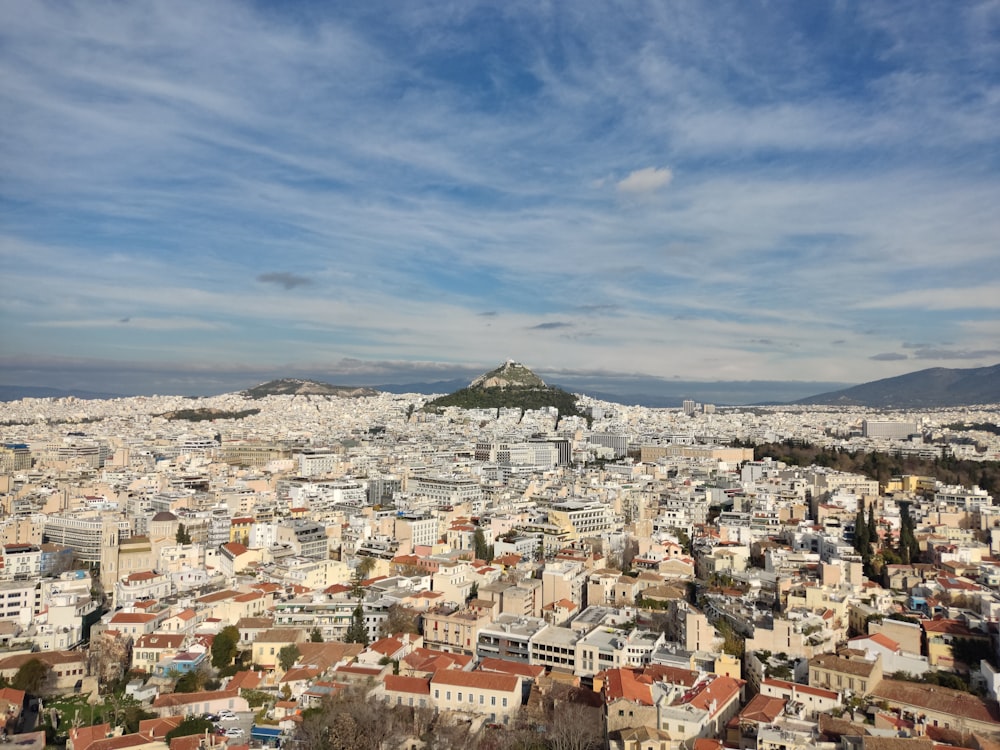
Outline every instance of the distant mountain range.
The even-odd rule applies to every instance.
[[[804,405],[864,406],[879,408],[917,408],[961,406],[992,403],[1000,403],[1000,364],[988,367],[960,369],[946,368],[931,368],[899,376],[874,381],[845,389],[812,396],[795,402]]]
[[[567,393],[576,393],[615,403],[660,408],[678,408],[686,398],[719,405],[791,403],[805,405],[831,405],[910,408],[946,407],[1000,402],[1000,368],[1000,364],[989,367],[958,369],[934,368],[796,399],[814,389],[837,387],[837,383],[810,383],[795,381],[728,381],[704,382],[646,378],[621,382],[607,379],[591,380],[583,377],[564,375],[565,383],[544,385],[544,381],[525,367],[544,387]],[[368,386],[340,386],[303,378],[285,378],[269,381],[239,393],[252,399],[273,395],[310,395],[334,397],[362,397],[385,393],[454,394],[470,387],[468,380],[451,380]],[[114,399],[137,395],[35,386],[0,385],[0,402],[32,398]],[[476,379],[488,378],[495,370]]]
[[[63,398],[72,397],[89,400],[104,400],[124,397],[120,394],[102,393],[73,389],[64,389],[35,386],[0,385],[0,402],[14,401],[29,398]]]
[[[379,391],[370,387],[340,386],[307,379],[284,378],[267,382],[241,392],[243,396],[253,399],[259,399],[273,395],[303,395],[332,396],[344,398],[358,398],[378,395]]]

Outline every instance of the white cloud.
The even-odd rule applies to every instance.
[[[673,177],[672,171],[667,168],[648,167],[634,171],[617,183],[617,189],[621,192],[633,194],[645,194],[654,192],[668,185]]]

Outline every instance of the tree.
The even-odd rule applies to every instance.
[[[855,519],[854,535],[853,546],[862,558],[863,562],[867,563],[871,558],[872,553],[871,548],[867,522],[866,521],[863,506],[858,508]]]
[[[870,543],[874,545],[879,543],[878,529],[875,517],[874,503],[869,506],[867,522],[869,539]]]
[[[413,727],[412,711],[407,707],[389,707],[378,701],[369,701],[363,688],[353,687],[338,692],[325,700],[318,708],[303,712],[302,721],[295,737],[301,750],[383,750],[398,747],[401,741]]]
[[[603,746],[603,738],[601,709],[577,703],[564,703],[554,708],[546,731],[547,746],[553,750],[597,750]]]
[[[11,687],[31,695],[38,695],[44,686],[50,673],[50,666],[37,658],[32,658],[26,662],[18,669],[11,682]]]
[[[166,734],[165,738],[168,744],[174,738],[194,735],[198,735],[206,733],[213,734],[215,730],[212,722],[200,716],[188,716],[177,726]]]
[[[281,648],[278,653],[278,663],[283,671],[288,671],[295,663],[302,654],[296,644],[290,644]]]
[[[191,670],[181,675],[174,686],[174,693],[188,693],[199,692],[202,687],[202,682],[199,678],[197,670]]]
[[[184,524],[179,524],[176,532],[175,539],[177,544],[191,544],[192,540],[189,532],[186,528]]]
[[[899,555],[904,564],[918,561],[920,557],[920,547],[914,533],[914,523],[912,518],[909,513],[909,509],[910,503],[902,501],[899,503],[900,509],[900,524],[899,547]]]
[[[125,638],[102,632],[92,636],[87,654],[88,664],[91,675],[97,677],[98,681],[105,686],[114,683],[124,677],[129,661],[129,654],[128,643]]]
[[[346,643],[359,643],[366,647],[369,641],[367,632],[367,628],[364,621],[364,613],[361,601],[359,600],[352,614],[351,623],[348,628],[347,633],[344,639]]]
[[[230,625],[225,627],[217,634],[212,643],[211,648],[211,662],[212,666],[218,669],[225,667],[232,663],[237,653],[240,636],[238,628],[234,625]]]
[[[324,640],[322,632],[318,626],[314,626],[310,632],[310,641],[314,643],[320,643],[324,642]]]
[[[359,556],[355,573],[356,578],[359,583],[370,577],[376,563],[375,559],[369,556]]]
[[[380,635],[387,636],[403,633],[418,634],[419,630],[417,622],[417,613],[397,603],[390,606],[388,613],[388,617],[380,624]]]
[[[492,551],[490,545],[487,544],[484,533],[481,527],[476,527],[473,535],[474,553],[476,558],[486,561],[488,563],[492,561]]]

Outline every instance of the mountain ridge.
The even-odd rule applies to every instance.
[[[243,396],[254,400],[273,395],[307,395],[334,396],[344,398],[358,398],[379,395],[379,391],[368,387],[334,385],[316,380],[297,378],[281,378],[263,383],[241,392]]]
[[[1000,403],[1000,364],[976,368],[929,368],[893,377],[873,381],[837,391],[818,394],[793,402],[797,405],[862,406],[877,408],[917,408],[967,406],[991,403]]]

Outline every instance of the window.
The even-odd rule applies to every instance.
[[[507,707],[508,703],[508,700],[505,696],[502,700],[502,705],[503,707]]]
[[[451,691],[446,691],[446,700],[449,701],[451,700]]]
[[[482,705],[484,704],[484,695],[480,694],[479,699],[479,704]]]
[[[440,691],[437,689],[435,689],[434,694],[435,699],[439,699],[440,695]]]
[[[458,702],[461,702],[463,698],[463,694],[460,690],[457,694],[457,698]]]
[[[494,706],[496,705],[496,698],[495,696],[491,696],[491,705]]]

